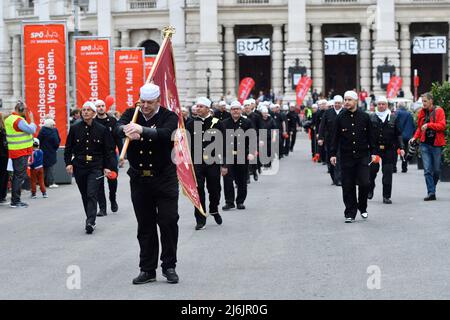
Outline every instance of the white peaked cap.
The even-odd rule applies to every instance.
[[[226,106],[226,102],[224,101],[220,101],[219,104],[219,106]]]
[[[83,104],[83,108],[87,107],[92,109],[95,113],[97,111],[96,108],[95,104],[93,102],[89,101],[88,101]]]
[[[335,102],[339,103],[343,103],[343,97],[339,95],[336,95],[334,98],[334,102],[337,103]]]
[[[345,91],[344,98],[350,98],[354,100],[358,100],[358,94],[354,91],[347,91],[346,93]]]
[[[236,100],[232,102],[230,108],[230,109],[235,108],[241,108],[242,110],[242,106],[240,102]]]
[[[99,99],[95,101],[95,105],[96,107],[100,105],[105,105],[105,102],[102,100]]]
[[[151,83],[148,83],[146,84],[140,88],[140,99],[144,101],[149,101],[157,99],[160,95],[160,90],[159,86],[156,85]]]
[[[196,104],[199,105],[199,104],[202,105],[206,106],[206,107],[210,108],[212,103],[208,98],[204,97],[199,97],[197,100]]]
[[[388,101],[386,97],[384,96],[378,96],[377,101],[377,103],[388,103]]]

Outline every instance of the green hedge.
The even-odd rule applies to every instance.
[[[432,92],[434,104],[435,106],[439,106],[443,108],[445,112],[447,123],[447,129],[445,134],[446,138],[446,145],[444,146],[443,155],[444,162],[447,164],[450,164],[450,82],[444,82],[443,84],[437,83],[432,84]]]

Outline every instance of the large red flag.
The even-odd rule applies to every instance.
[[[395,76],[391,78],[389,83],[387,87],[387,98],[390,99],[397,97],[397,95],[402,86],[402,78],[397,76]]]
[[[152,81],[160,87],[161,97],[161,105],[176,113],[178,117],[178,129],[175,135],[174,155],[177,168],[178,179],[186,196],[190,199],[194,206],[204,214],[199,195],[197,189],[197,185],[192,162],[187,137],[185,132],[184,121],[181,110],[177,89],[172,45],[169,37],[166,37],[160,49],[152,70],[146,82]]]
[[[296,102],[299,107],[302,105],[304,99],[312,84],[312,79],[306,76],[302,76],[297,85],[296,90]]]
[[[247,77],[243,79],[242,79],[240,83],[238,94],[238,99],[241,104],[242,104],[244,100],[246,100],[249,95],[255,84],[255,82],[251,77]]]

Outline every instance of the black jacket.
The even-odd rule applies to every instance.
[[[107,118],[101,119],[97,117],[94,118],[94,121],[96,121],[109,129],[109,130],[112,135],[113,140],[115,145],[114,147],[117,147],[119,152],[120,153],[123,147],[123,142],[122,138],[117,135],[115,130],[117,125],[117,119],[108,115],[107,114]]]
[[[101,168],[102,169],[107,168],[111,170],[117,170],[114,155],[113,144],[111,136],[107,128],[94,121],[90,127],[84,121],[80,121],[72,125],[67,138],[64,154],[65,165],[72,165],[76,168],[85,169]]]
[[[176,167],[171,157],[173,146],[172,135],[178,127],[178,118],[176,114],[161,106],[156,114],[152,118],[147,121],[141,112],[139,112],[136,123],[143,126],[143,132],[140,140],[130,142],[127,152],[127,156],[130,166],[136,170],[150,170],[156,174],[167,173],[176,173]],[[122,115],[116,127],[116,135],[122,138],[126,138],[123,132],[123,126],[131,122],[135,109],[130,107]]]
[[[61,140],[57,129],[55,128],[42,127],[39,133],[38,138],[40,142],[40,148],[43,152],[43,167],[50,167],[56,164],[57,160],[57,151],[59,147]]]
[[[228,165],[233,163],[230,163],[231,159],[236,163],[236,155],[239,154],[240,155],[244,150],[245,160],[247,164],[247,157],[250,152],[255,155],[257,150],[258,140],[255,131],[254,133],[253,140],[246,136],[244,141],[243,134],[251,134],[247,130],[254,129],[252,125],[251,121],[241,116],[236,122],[231,117],[222,122],[223,126],[225,130],[226,139],[225,140],[226,148],[225,153],[226,151],[225,163]],[[243,133],[240,131],[241,129]]]
[[[225,120],[231,117],[231,114],[229,112],[225,111],[215,110],[214,113],[214,117],[218,118],[221,121]]]
[[[0,157],[4,157],[8,158],[8,146],[6,138],[6,133],[5,129],[1,128],[0,129]]]
[[[319,132],[319,140],[324,140],[326,145],[331,145],[333,137],[334,131],[334,127],[337,116],[337,114],[334,108],[332,108],[325,111],[325,112],[320,123]],[[344,110],[339,111],[342,113]]]
[[[301,126],[301,124],[299,116],[297,112],[295,111],[289,111],[286,116],[287,118],[287,127],[289,131],[295,131],[297,130],[297,126]]]
[[[337,116],[334,129],[333,141],[331,145],[330,157],[335,157],[338,149],[339,148],[342,158],[355,159],[377,154],[375,143],[373,137],[373,132],[372,123],[368,114],[358,108],[354,113],[344,110]]]
[[[370,115],[372,123],[373,129],[373,138],[376,143],[377,152],[381,152],[387,150],[385,149],[397,150],[397,148],[404,149],[404,146],[398,118],[392,114],[384,120],[384,124],[381,120],[375,113]]]

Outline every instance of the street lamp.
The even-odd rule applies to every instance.
[[[210,68],[208,68],[206,69],[207,85],[207,97],[209,100],[210,96],[210,82],[211,72]]]

